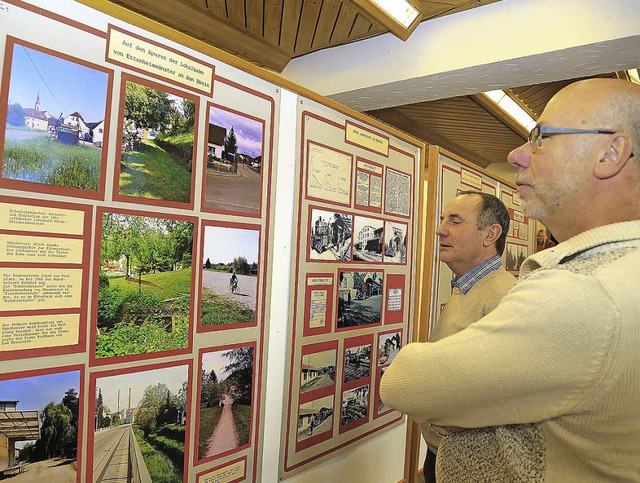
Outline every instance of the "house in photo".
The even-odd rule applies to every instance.
[[[209,126],[208,139],[207,150],[208,158],[213,158],[222,159],[224,147],[224,140],[226,136],[226,128],[210,123]]]

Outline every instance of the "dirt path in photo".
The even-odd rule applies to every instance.
[[[75,483],[77,478],[75,466],[72,462],[58,458],[55,458],[27,464],[25,472],[10,478],[11,483],[40,483],[44,481],[51,483]]]
[[[207,452],[206,457],[210,457],[227,451],[235,448],[239,445],[236,427],[233,420],[232,409],[233,400],[225,394],[224,405],[220,419],[215,429],[213,434],[209,440],[209,446]]]

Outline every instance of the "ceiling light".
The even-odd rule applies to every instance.
[[[520,106],[509,96],[502,90],[486,91],[483,94],[491,99],[500,108],[528,131],[535,127],[536,121]]]
[[[390,30],[395,35],[405,41],[423,18],[421,11],[417,8],[408,0],[350,0],[366,15],[372,17]]]

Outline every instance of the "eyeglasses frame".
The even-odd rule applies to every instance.
[[[529,133],[528,141],[533,152],[542,147],[542,140],[546,136],[557,134],[605,134],[609,135],[614,134],[618,131],[604,130],[599,129],[595,130],[569,128],[565,128],[546,126],[539,124],[537,124]],[[537,136],[534,138],[533,133],[537,130],[538,132]]]

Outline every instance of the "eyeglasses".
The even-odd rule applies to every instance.
[[[542,140],[546,137],[556,134],[609,134],[607,135],[615,134],[616,131],[604,130],[592,130],[568,128],[551,127],[538,124],[531,130],[528,140],[533,152],[542,147]]]

